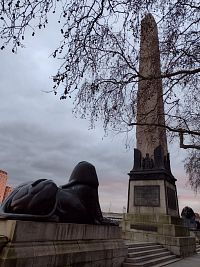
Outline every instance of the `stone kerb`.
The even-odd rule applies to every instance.
[[[0,220],[0,235],[7,236],[9,241],[0,252],[0,267],[73,267],[77,266],[86,267],[109,267],[113,266],[120,267],[127,253],[127,249],[121,236],[121,232],[120,228],[116,226],[90,225],[73,224],[42,222],[15,221],[8,220]]]

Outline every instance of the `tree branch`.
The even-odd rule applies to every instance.
[[[198,149],[200,150],[200,146],[196,145],[186,145],[182,142],[184,142],[184,136],[183,132],[179,132],[180,142],[180,148],[187,149],[189,148]]]
[[[165,128],[170,131],[178,133],[183,133],[200,136],[200,132],[194,131],[189,130],[180,128],[179,129],[173,128],[172,128],[169,126],[160,124],[152,123],[151,124],[147,123],[132,123],[128,124],[128,126],[132,126],[136,125],[141,126],[153,126]]]
[[[200,72],[200,68],[196,68],[198,69],[186,70],[180,70],[175,72],[169,73],[164,73],[158,76],[152,76],[146,77],[139,74],[139,77],[143,80],[152,80],[157,79],[168,78],[173,77],[179,75],[190,75],[195,74]]]
[[[200,136],[200,132],[187,130],[186,129],[178,128],[180,129],[171,128],[170,126],[159,124],[150,123],[152,124],[144,123],[132,123],[128,124],[128,126],[132,126],[136,125],[141,126],[149,126],[160,127],[165,128],[170,131],[173,132],[179,133],[180,141],[180,148],[186,149],[191,148],[200,150],[200,146],[198,145],[186,145],[182,142],[184,141],[183,135],[185,134],[189,134],[193,135]]]

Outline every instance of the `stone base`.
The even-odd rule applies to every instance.
[[[4,245],[0,252],[0,267],[84,267],[109,267],[113,266],[120,267],[127,253],[127,249],[121,237],[121,231],[119,227],[113,226],[105,226],[73,224],[37,222],[0,220],[0,235],[6,236],[8,240],[6,244],[4,239]]]
[[[178,203],[177,196],[176,187],[175,183],[169,182],[166,177],[161,175],[163,173],[154,173],[153,170],[151,174],[149,170],[145,172],[141,172],[140,174],[136,174],[136,172],[133,172],[134,179],[129,181],[129,185],[128,208],[128,213],[139,214],[155,214],[153,215],[159,214],[175,216],[179,216]],[[158,176],[156,179],[151,178],[151,175],[155,177]],[[149,177],[152,179],[147,179]]]
[[[130,214],[126,214],[122,222],[122,227],[124,238],[130,240],[137,241],[141,241],[154,242],[162,245],[168,249],[173,253],[178,256],[184,257],[189,256],[194,254],[196,249],[195,238],[191,237],[188,229],[183,226],[183,222],[181,218],[169,216],[170,215],[148,215]]]

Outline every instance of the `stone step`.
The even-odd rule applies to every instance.
[[[162,258],[157,258],[146,261],[135,263],[124,262],[122,265],[124,267],[152,267],[159,264],[168,262],[174,259],[176,259],[176,256],[174,255],[167,255],[169,256],[160,257]]]
[[[132,242],[126,242],[126,246],[127,244],[128,248],[137,247],[142,247],[146,246],[157,245],[156,243],[152,242],[134,242],[136,243]]]
[[[178,260],[181,258],[177,258],[176,255],[171,254],[171,252],[165,248],[158,244],[150,242],[131,243],[131,240],[130,243],[127,243],[128,250],[128,254],[122,266],[125,267],[160,267],[174,262]]]
[[[167,266],[168,265],[176,262],[182,260],[182,258],[174,258],[174,259],[164,262],[154,265],[151,266],[154,267],[158,267]],[[180,265],[181,267],[181,264]]]
[[[135,258],[130,257],[126,258],[125,262],[133,263],[137,263],[151,260],[156,259],[157,259],[167,256],[171,255],[170,251],[163,251],[165,252],[158,253],[154,253],[150,255],[143,256],[137,257],[133,257]]]
[[[147,250],[147,246],[142,246],[140,247],[134,247],[128,248],[128,253],[138,252]],[[161,245],[157,245],[156,244],[148,246],[148,249],[152,249],[152,250],[160,248],[162,248],[162,246]]]
[[[151,249],[147,250],[133,253],[129,253],[128,256],[131,257],[143,256],[148,255],[154,253],[158,253],[167,251],[167,249],[162,247],[163,248]]]

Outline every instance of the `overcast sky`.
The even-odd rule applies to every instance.
[[[108,137],[104,137],[104,133],[100,124],[93,130],[89,130],[89,121],[75,118],[72,114],[72,103],[68,100],[60,101],[58,95],[43,93],[52,89],[52,85],[51,76],[56,73],[59,62],[49,56],[56,47],[59,41],[59,31],[54,28],[53,23],[50,24],[46,31],[38,32],[34,38],[27,35],[25,42],[26,48],[18,51],[17,55],[11,53],[9,49],[6,51],[0,51],[0,110],[0,169],[7,171],[9,176],[8,184],[12,186],[16,186],[22,182],[42,178],[53,179],[59,185],[66,183],[75,165],[80,161],[85,160],[90,162],[95,165],[100,184],[99,189],[99,194],[101,206],[104,211],[113,211],[122,212],[123,207],[127,205],[128,178],[127,174],[133,166],[133,152],[134,142],[132,142],[130,148],[127,150],[125,145],[126,141],[126,136],[122,134],[114,136],[111,132]],[[187,179],[183,167],[184,151],[179,149],[175,143],[173,146],[168,146],[171,153],[172,171],[177,180],[177,185],[180,210],[187,205],[192,207],[196,212],[200,212],[200,198],[198,194],[197,197],[187,184]]]

